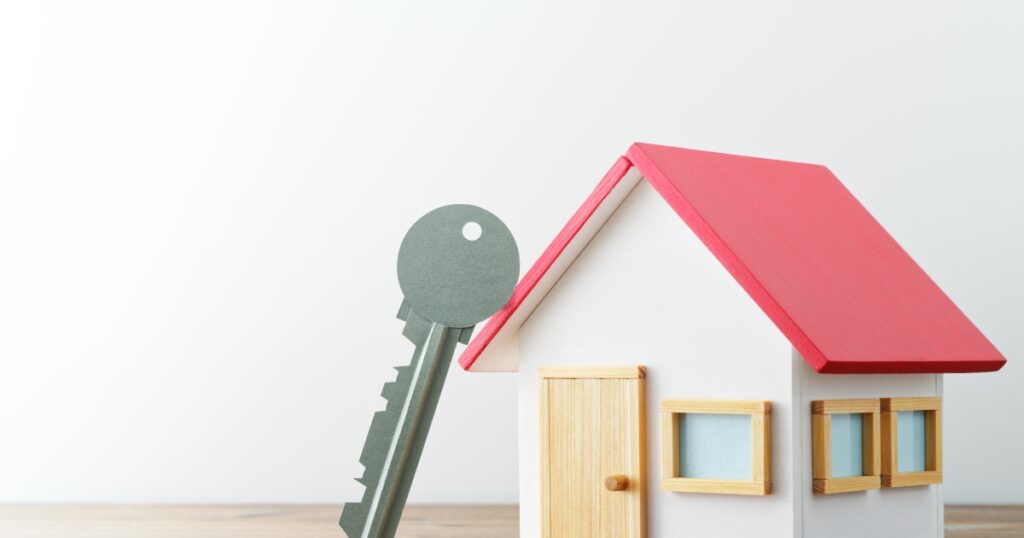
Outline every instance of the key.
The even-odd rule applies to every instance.
[[[399,283],[404,296],[398,315],[405,323],[402,334],[416,345],[410,364],[399,367],[396,380],[385,384],[381,394],[387,401],[385,408],[374,415],[360,459],[364,467],[363,476],[356,480],[366,487],[361,502],[344,504],[339,524],[350,538],[392,538],[395,534],[457,343],[468,343],[475,325],[489,317],[508,301],[518,278],[519,262],[516,244],[507,227],[491,213],[472,205],[449,205],[434,210],[421,217],[408,231],[400,247],[397,266]]]

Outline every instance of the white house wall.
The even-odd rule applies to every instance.
[[[805,484],[796,512],[803,532],[797,535],[808,538],[826,536],[833,538],[891,537],[910,538],[942,536],[943,512],[941,485],[900,488],[885,488],[873,491],[826,495],[814,495],[810,487],[812,480],[810,462],[811,440],[810,402],[814,400],[927,396],[942,396],[942,376],[933,374],[867,375],[820,375],[810,368],[799,354],[793,351],[794,395],[796,417],[797,437],[801,440],[796,447],[804,464],[796,467],[796,480]]]
[[[647,366],[648,522],[651,537],[697,536],[762,537],[794,536],[794,491],[791,447],[792,429],[790,344],[646,181],[641,182],[524,325],[520,335],[520,398],[519,407],[521,536],[539,536],[539,463],[537,367],[549,365],[607,365],[638,364]],[[665,398],[701,398],[771,400],[773,404],[773,493],[767,497],[731,496],[669,492],[661,490],[659,404]]]

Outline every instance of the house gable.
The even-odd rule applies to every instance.
[[[678,222],[678,218],[647,182],[640,182],[521,328],[519,335],[519,431],[520,527],[524,536],[534,536],[540,527],[539,398],[538,368],[546,366],[584,366],[641,365],[646,367],[646,424],[649,536],[671,536],[685,531],[694,535],[769,536],[793,535],[793,500],[798,494],[792,475],[790,343],[696,237]],[[660,487],[661,433],[658,419],[660,401],[675,398],[747,399],[772,401],[772,473],[777,479],[770,495],[762,497],[680,494]]]

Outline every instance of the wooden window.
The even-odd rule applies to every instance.
[[[882,485],[886,487],[898,487],[917,486],[942,483],[941,398],[935,397],[915,398],[883,398],[881,402],[882,420]]]
[[[852,400],[821,400],[812,402],[812,453],[813,491],[817,494],[828,494],[879,489],[881,482],[880,400],[875,399]]]
[[[767,401],[663,400],[662,405],[662,489],[670,491],[704,493],[766,495],[770,493],[770,453],[771,449],[770,422],[771,403]]]

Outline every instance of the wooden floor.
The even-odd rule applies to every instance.
[[[246,505],[166,506],[0,505],[0,537],[9,538],[35,537],[184,537],[248,537],[252,538],[321,537],[339,538],[343,536],[336,523],[340,508],[332,505]],[[492,537],[509,538],[518,536],[517,508],[513,506],[411,506],[406,509],[399,533],[404,538],[437,538]],[[946,538],[999,538],[1024,536],[1024,506],[984,507],[949,506],[946,510]]]

